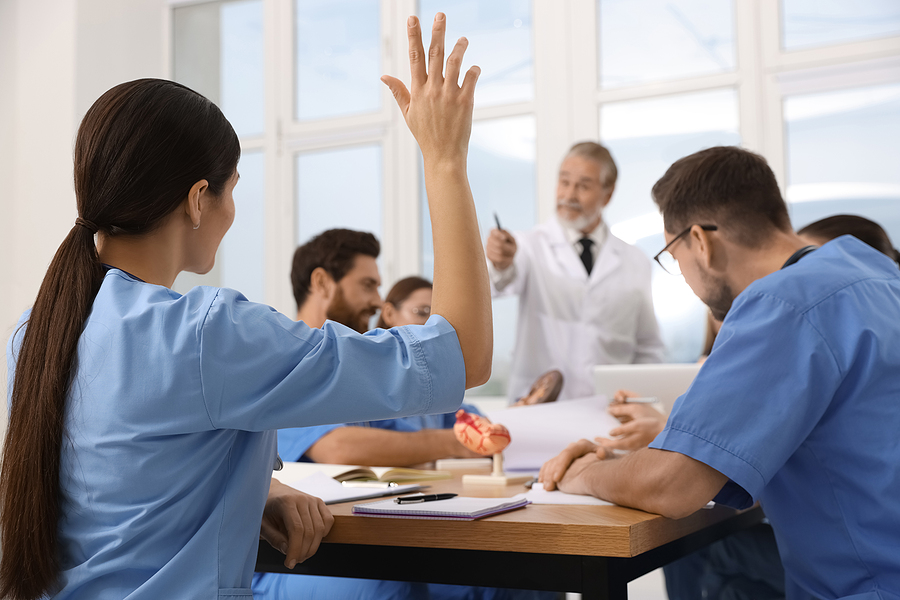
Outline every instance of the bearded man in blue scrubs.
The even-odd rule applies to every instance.
[[[772,524],[784,564],[788,599],[900,600],[900,360],[900,272],[889,258],[851,236],[842,236],[816,249],[795,235],[773,174],[762,157],[732,146],[707,149],[677,161],[655,185],[652,194],[664,217],[666,246],[656,257],[661,266],[683,278],[723,324],[712,352],[688,391],[677,401],[663,431],[648,447],[616,460],[587,439],[576,442],[543,466],[540,478],[547,488],[594,496],[674,518],[688,516],[711,500],[741,509],[759,501]]]
[[[329,320],[365,333],[371,318],[382,303],[378,290],[381,280],[376,260],[381,246],[372,233],[343,229],[330,229],[318,235],[297,249],[293,258],[291,278],[294,296],[298,306],[297,320],[319,329]],[[334,424],[278,430],[279,456],[288,461],[335,463],[374,466],[413,466],[443,458],[477,456],[459,443],[452,431],[455,412],[357,423]],[[531,600],[554,598],[552,593],[491,588],[268,573],[255,573],[252,586],[255,598],[259,600],[312,600],[318,598],[339,598],[343,600],[388,600],[410,598],[427,598],[431,600]],[[462,404],[468,412],[480,414],[474,406]]]

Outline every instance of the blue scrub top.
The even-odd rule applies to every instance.
[[[348,426],[369,427],[401,432],[415,432],[425,429],[443,429],[452,428],[455,423],[455,412],[439,414],[415,416],[384,420],[322,425],[309,427],[284,429],[278,431],[278,450],[283,460],[297,462],[311,462],[305,455],[309,448],[325,435],[335,429]],[[460,407],[473,414],[481,414],[476,407],[464,404]]]
[[[61,462],[62,513],[59,530],[63,588],[54,598],[76,599],[249,598],[262,514],[275,457],[277,428],[447,412],[458,407],[463,397],[465,374],[459,342],[453,328],[440,316],[432,316],[426,325],[374,331],[364,335],[332,322],[319,330],[291,320],[267,306],[252,303],[233,290],[199,287],[182,296],[164,287],[144,283],[115,268],[106,274],[78,345],[76,368],[66,407],[66,425]],[[8,356],[11,383],[20,333],[11,338]]]
[[[680,452],[712,467],[730,478],[715,500],[736,507],[747,507],[759,499],[773,526],[788,578],[804,590],[793,597],[876,599],[900,599],[900,272],[896,263],[853,237],[845,236],[831,242],[788,267],[754,282],[735,299],[709,356],[689,390],[676,402],[666,427],[650,447]]]

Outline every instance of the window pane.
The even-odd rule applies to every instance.
[[[532,228],[536,223],[535,150],[536,128],[534,116],[523,116],[475,123],[469,145],[468,174],[475,201],[479,224],[485,237],[495,225],[494,216],[495,212],[504,229],[519,231]],[[517,323],[517,298],[504,298],[493,301],[494,346],[493,369],[490,381],[479,388],[468,391],[470,395],[505,396]],[[434,262],[431,225],[424,189],[422,196],[423,274],[427,277],[432,278]]]
[[[379,2],[375,0],[295,0],[296,70],[295,112],[297,120],[309,120],[378,111],[381,107],[382,84],[379,79],[382,74],[380,51],[380,17]]]
[[[240,0],[242,1],[201,4],[176,8],[173,15],[174,63],[174,79],[203,94],[219,106],[239,136],[259,135],[263,133],[264,113],[264,85],[263,0]]]
[[[233,192],[235,207],[235,220],[219,246],[215,265],[209,273],[202,275],[184,272],[179,275],[173,286],[173,290],[183,293],[198,285],[233,288],[241,292],[249,299],[256,302],[265,302],[265,246],[264,223],[265,214],[264,155],[261,151],[243,153],[238,168],[240,179]]]
[[[237,289],[253,301],[261,302],[265,300],[264,282],[265,264],[265,168],[263,151],[243,153],[238,168],[241,177],[234,191],[235,207],[236,213],[234,223],[220,245],[219,256],[221,260],[221,286]]]
[[[883,226],[897,246],[900,234],[900,144],[900,83],[832,92],[787,97],[784,103],[788,175],[787,195],[794,225],[799,227],[833,214],[850,213],[870,218]]]
[[[895,0],[857,0],[850,2],[843,0],[782,0],[782,25],[783,47],[788,50],[890,36],[900,35],[900,4]]]
[[[338,227],[371,232],[381,239],[382,209],[382,151],[380,145],[366,145],[317,152],[301,153],[296,156],[297,223],[297,240],[299,244],[305,243],[313,236],[325,230]]]
[[[436,13],[443,12],[447,15],[448,28],[445,39],[448,54],[459,37],[465,36],[469,42],[461,72],[461,78],[471,65],[477,65],[483,69],[476,88],[475,103],[479,106],[529,101],[533,99],[533,57],[531,15],[531,2],[527,0],[493,0],[489,2],[474,0],[420,0],[418,13],[424,30],[424,45],[427,50],[430,43],[431,24]]]
[[[733,89],[670,96],[654,99],[606,104],[600,108],[601,141],[608,146],[617,164],[619,175],[614,196],[603,214],[614,234],[630,243],[636,243],[650,258],[664,246],[662,220],[650,194],[651,188],[675,160],[704,148],[720,145],[736,145],[740,143],[737,96]],[[691,362],[697,359],[705,336],[705,308],[681,278],[669,275],[654,264],[653,283],[654,304],[669,362]]]
[[[598,0],[599,62],[600,87],[607,88],[732,71],[736,63],[734,41],[734,2],[723,0]]]

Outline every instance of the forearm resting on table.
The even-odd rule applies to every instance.
[[[413,466],[445,458],[467,457],[471,455],[456,439],[452,429],[425,429],[414,432],[401,432],[383,429],[364,427],[343,427],[330,431],[309,448],[305,455],[315,462],[367,466]]]
[[[671,518],[683,518],[705,506],[721,489],[727,481],[727,477],[705,464],[679,453],[648,448],[644,448],[621,458],[599,461],[582,471],[583,485],[590,494],[617,504],[643,510]]]

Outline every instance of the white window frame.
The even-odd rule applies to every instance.
[[[532,25],[535,87],[533,101],[475,108],[476,122],[533,114],[536,124],[536,213],[539,223],[553,218],[555,189],[559,161],[572,142],[603,137],[598,117],[603,104],[719,89],[735,89],[738,97],[742,146],[766,156],[783,190],[785,185],[785,143],[782,107],[785,96],[900,81],[900,36],[785,52],[780,46],[780,0],[734,0],[736,69],[732,72],[609,89],[598,88],[597,0],[532,0]],[[288,274],[296,239],[294,153],[376,142],[382,146],[382,276],[386,286],[402,276],[421,272],[421,220],[418,150],[386,86],[382,91],[382,109],[374,113],[306,122],[294,121],[294,25],[292,0],[263,0],[265,59],[265,128],[263,136],[241,138],[242,149],[265,151],[266,240],[265,293],[267,302],[289,315],[295,310]],[[406,29],[406,16],[416,14],[417,0],[379,0],[381,13],[382,70],[409,83]],[[171,16],[173,8],[212,0],[168,0],[166,35],[171,35]],[[171,56],[166,54],[166,66],[171,77]],[[171,40],[166,40],[166,52],[171,53]]]

